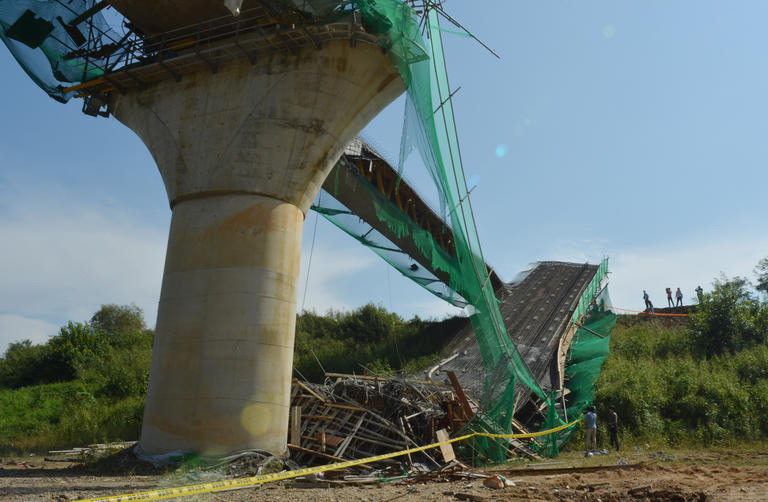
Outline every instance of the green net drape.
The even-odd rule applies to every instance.
[[[512,418],[515,383],[520,382],[532,389],[542,400],[549,401],[549,397],[539,386],[507,335],[498,306],[498,302],[488,277],[465,180],[452,105],[437,11],[431,8],[426,11],[426,39],[420,35],[418,18],[408,5],[399,0],[355,1],[363,16],[363,22],[378,26],[382,15],[389,20],[390,26],[384,43],[407,88],[405,119],[401,147],[401,163],[410,152],[417,151],[424,166],[428,170],[440,196],[442,216],[453,232],[456,254],[455,261],[449,265],[450,287],[459,293],[472,307],[471,320],[486,370],[485,394],[492,406],[482,412],[476,423],[479,427],[496,432],[509,432]],[[477,445],[492,462],[506,459],[504,448],[490,442],[486,445]],[[404,231],[413,230],[390,224],[390,229],[402,236]],[[446,263],[434,263],[437,268]]]
[[[387,52],[405,84],[407,92],[399,165],[401,170],[406,158],[415,152],[437,188],[440,215],[452,231],[455,256],[445,252],[427,232],[417,226],[388,200],[373,193],[376,215],[397,238],[410,238],[421,253],[430,260],[432,268],[448,274],[447,285],[422,267],[414,267],[413,261],[383,235],[363,226],[358,218],[331,197],[319,202],[315,209],[418,283],[455,305],[467,305],[472,312],[471,321],[486,370],[484,401],[487,405],[478,414],[473,426],[492,432],[509,433],[513,417],[516,384],[526,385],[548,406],[548,422],[559,420],[553,397],[543,390],[532,375],[506,332],[481,248],[464,174],[443,49],[442,32],[436,9],[427,7],[422,24],[414,10],[403,0],[355,0],[334,2],[329,0],[288,0],[271,3],[275,9],[304,9],[314,23],[333,22],[359,16],[366,30],[378,36],[381,47]],[[95,0],[18,0],[13,2],[0,0],[0,37],[33,80],[54,98],[65,101],[73,95],[62,90],[71,84],[90,80],[101,74],[104,62],[84,59],[77,50],[82,45],[64,25],[94,5]],[[88,33],[82,33],[90,47],[106,46],[120,39],[98,13],[88,21]],[[504,442],[483,439],[474,446],[488,461],[499,462],[506,459],[507,453]],[[587,312],[605,271],[601,271],[578,305],[576,319]],[[110,57],[119,59],[119,47]]]
[[[594,297],[595,292],[591,291],[592,299],[579,323],[567,356],[565,371],[567,393],[565,397],[566,410],[562,417],[553,412],[551,408],[542,427],[544,429],[551,429],[580,417],[588,405],[592,404],[594,396],[594,384],[609,353],[611,333],[618,317],[612,312],[607,291],[603,289]],[[557,456],[560,447],[570,440],[578,427],[574,426],[557,433],[548,435],[536,449],[541,453],[551,457]],[[583,295],[590,294],[589,288]]]
[[[475,429],[508,434],[512,428],[516,384],[527,385],[547,406],[545,428],[564,423],[555,405],[554,395],[545,392],[532,375],[506,332],[482,252],[464,175],[444,56],[439,19],[435,9],[426,9],[425,38],[419,31],[420,22],[415,12],[401,0],[358,0],[349,5],[359,10],[367,30],[378,35],[405,83],[407,91],[399,164],[400,170],[408,156],[415,152],[437,188],[441,215],[453,233],[456,255],[450,256],[437,246],[433,239],[392,203],[372,189],[377,217],[398,239],[411,238],[421,252],[430,259],[433,269],[449,273],[448,294],[439,294],[470,305],[471,321],[486,371],[483,407],[471,423]],[[506,441],[476,437],[471,447],[482,461],[503,462],[508,456]],[[336,224],[381,255],[391,252],[392,245],[371,245],[370,236],[376,232],[360,233],[360,228],[340,214],[332,215],[327,210],[322,213]],[[607,271],[607,261],[604,261],[577,305],[573,319],[581,318],[590,307]],[[544,440],[550,444],[550,454],[555,454],[565,432]],[[423,285],[406,266],[395,266],[399,270]],[[392,264],[392,254],[384,258]]]
[[[96,78],[104,73],[105,59],[110,57],[114,61],[119,60],[123,50],[116,46],[123,36],[110,26],[101,13],[97,13],[75,26],[69,26],[70,22],[93,6],[98,0],[0,0],[0,37],[23,69],[34,82],[54,99],[64,102],[70,99],[75,93],[62,90],[70,86]],[[84,57],[86,47],[103,47],[105,52],[99,56]]]

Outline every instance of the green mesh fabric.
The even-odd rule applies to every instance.
[[[366,29],[379,35],[407,88],[405,116],[400,152],[400,170],[410,154],[416,151],[437,188],[440,202],[440,214],[452,230],[456,256],[450,256],[436,244],[430,233],[420,228],[392,202],[385,198],[373,187],[369,187],[374,201],[377,218],[399,239],[410,238],[422,254],[430,259],[432,269],[448,273],[448,295],[441,291],[438,296],[449,296],[471,305],[471,321],[486,370],[483,406],[471,424],[474,429],[498,433],[511,433],[516,384],[526,385],[547,405],[546,429],[563,424],[553,397],[541,389],[507,334],[488,275],[466,185],[454,119],[438,17],[434,9],[427,9],[426,39],[419,33],[419,20],[411,8],[400,0],[360,0],[352,3],[360,10]],[[436,285],[420,279],[423,272],[414,273],[406,264],[399,266],[393,262],[392,243],[370,246],[383,237],[341,215],[333,218],[325,210],[324,215],[345,231],[373,249],[403,273],[429,289]],[[507,460],[508,450],[506,441],[482,437],[473,439],[472,448],[478,461],[496,463]],[[605,260],[577,305],[573,319],[580,319],[589,309],[607,271]],[[556,455],[563,433],[545,439],[549,455]]]
[[[582,412],[584,408],[592,402],[594,395],[594,383],[599,374],[605,359],[609,353],[610,335],[617,318],[610,310],[598,310],[590,315],[583,328],[578,329],[568,355],[565,371],[568,382],[567,387],[570,391],[567,400],[568,406],[567,410],[568,416],[575,416]],[[602,334],[602,338],[594,333]]]
[[[359,12],[367,32],[378,35],[380,44],[390,57],[407,88],[406,108],[400,152],[400,170],[408,156],[416,151],[438,190],[440,215],[452,231],[455,256],[450,255],[437,244],[431,234],[419,228],[406,214],[371,188],[377,217],[399,238],[410,238],[419,251],[430,260],[431,269],[448,274],[448,285],[418,265],[397,246],[326,193],[314,208],[340,228],[378,254],[402,273],[440,297],[458,306],[470,306],[471,320],[486,370],[484,405],[473,425],[479,429],[499,433],[510,433],[517,384],[528,386],[548,407],[548,422],[560,421],[553,397],[541,390],[507,334],[489,278],[478,235],[464,175],[443,50],[438,13],[427,5],[424,24],[407,3],[401,0],[356,0],[339,2],[302,0],[293,2],[293,8],[310,5],[315,15],[325,12],[328,17],[317,22],[339,20],[354,10]],[[76,53],[77,43],[56,19],[60,16],[65,23],[94,4],[94,0],[18,0],[14,2],[0,0],[0,37],[34,81],[54,98],[65,101],[73,95],[62,90],[70,84],[87,81],[99,75],[106,62],[83,59]],[[507,459],[506,442],[478,437],[474,448],[485,461],[501,462]],[[88,40],[92,47],[115,42],[119,37],[111,31],[102,17],[98,14],[89,25]],[[578,306],[576,318],[587,312],[604,273],[595,279]]]
[[[602,290],[589,306],[585,316],[579,323],[567,356],[565,370],[567,395],[565,400],[566,404],[565,414],[561,417],[551,408],[542,427],[543,430],[551,429],[582,416],[586,407],[592,403],[594,396],[594,384],[609,353],[611,333],[618,317],[611,311],[607,292]],[[558,455],[560,447],[569,441],[578,428],[574,426],[553,434],[547,435],[546,440],[534,445],[534,449],[547,456],[554,457]]]
[[[346,233],[373,251],[402,274],[442,299],[460,308],[466,307],[467,302],[462,296],[423,267],[416,266],[414,261],[394,243],[369,224],[358,217],[330,194],[323,191],[316,204],[312,208]],[[440,263],[443,270],[448,271],[451,267],[455,267],[455,260],[434,242],[432,235],[417,228],[411,219],[365,180],[359,183],[367,189],[377,210],[377,217],[388,226],[393,233],[407,230],[403,235],[407,235],[411,232],[424,242],[423,246],[433,249],[433,263]]]
[[[93,79],[101,75],[106,64],[104,57],[89,59],[82,57],[80,36],[84,38],[89,46],[94,47],[117,43],[122,37],[110,27],[102,15],[98,13],[76,27],[65,29],[64,25],[94,5],[95,0],[19,0],[11,1],[0,1],[0,37],[21,66],[34,82],[52,97],[63,102],[69,100],[75,93],[62,90],[72,85]],[[113,59],[119,57],[120,50],[111,54]]]
[[[418,152],[440,195],[442,216],[453,232],[456,258],[449,263],[439,253],[433,252],[433,266],[447,271],[450,277],[450,287],[474,307],[471,320],[486,370],[486,395],[491,397],[491,405],[476,422],[481,428],[495,432],[509,432],[514,406],[514,388],[517,381],[526,385],[545,401],[550,399],[538,385],[506,333],[494,292],[490,284],[464,176],[447,75],[437,13],[433,8],[427,11],[427,40],[420,36],[418,19],[412,9],[400,0],[355,1],[360,10],[365,25],[380,26],[380,15],[385,15],[391,24],[384,43],[407,88],[406,110],[401,149],[401,160],[414,150]],[[403,237],[409,232],[421,250],[435,249],[428,238],[400,220],[400,216],[377,206],[377,214],[397,236]],[[507,454],[502,445],[491,446],[495,441],[488,441],[482,451],[492,462],[506,460]]]
[[[588,310],[595,297],[600,291],[602,281],[608,271],[608,260],[604,259],[599,266],[598,270],[590,283],[582,295],[574,312],[573,317],[574,322],[581,318]]]

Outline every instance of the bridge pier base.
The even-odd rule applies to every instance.
[[[319,49],[304,47],[293,53],[277,53],[252,66],[246,61],[231,63],[215,72],[185,75],[180,82],[165,81],[115,97],[110,107],[115,117],[136,132],[150,150],[161,173],[173,212],[158,314],[150,378],[140,444],[145,453],[155,455],[179,450],[214,455],[245,449],[259,449],[282,455],[286,449],[301,238],[304,217],[324,180],[351,139],[374,116],[405,89],[388,57],[374,44],[333,41]]]

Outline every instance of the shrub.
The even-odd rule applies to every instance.
[[[768,306],[753,295],[748,288],[749,283],[746,279],[737,277],[729,280],[725,278],[714,281],[714,288],[712,292],[704,295],[698,310],[691,317],[690,331],[694,345],[700,354],[706,357],[726,353],[730,353],[765,342],[768,336]]]

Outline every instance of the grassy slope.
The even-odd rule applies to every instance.
[[[97,442],[136,440],[140,432],[146,386],[151,356],[151,338],[137,336],[121,338],[122,342],[78,367],[74,381],[24,386],[18,389],[0,388],[0,453],[18,453],[79,446]],[[368,305],[351,312],[335,312],[325,316],[303,313],[298,318],[294,364],[299,373],[314,381],[322,381],[324,376],[315,356],[328,371],[363,373],[365,366],[377,373],[405,371],[424,366],[440,355],[434,352],[435,347],[444,348],[446,334],[452,334],[467,320],[455,318],[436,322],[415,318],[407,321],[379,307]],[[50,364],[44,358],[26,363],[30,375],[40,375]],[[8,370],[19,374],[18,366]]]
[[[624,444],[708,445],[768,439],[768,347],[761,345],[729,355],[706,359],[694,357],[684,323],[621,315],[612,336],[611,351],[596,385],[595,403],[602,421],[607,415],[607,407],[614,404],[620,417]],[[119,368],[119,372],[93,366],[86,379],[25,387],[15,390],[0,390],[0,452],[42,450],[116,440],[132,440],[138,437],[143,409],[143,392],[105,393],[105,389],[121,389],[126,371],[145,373],[149,364],[149,347],[129,347],[101,365]],[[361,364],[372,360],[392,369],[407,368],[435,357],[427,348],[444,345],[444,330],[456,329],[451,320],[440,323],[390,320],[376,341],[352,338],[358,325],[336,315],[336,319],[322,321],[327,329],[302,325],[297,336],[296,363],[310,373],[317,364],[309,349],[313,348],[328,371],[359,371]],[[571,444],[580,445],[580,434]]]
[[[620,418],[625,442],[677,445],[713,445],[766,439],[768,433],[768,347],[761,345],[734,353],[707,359],[694,356],[685,323],[677,323],[633,316],[620,316],[612,336],[610,354],[596,383],[595,403],[600,417],[607,417],[607,406],[614,405]]]
[[[95,442],[127,440],[136,439],[140,426],[144,402],[143,396],[133,396],[121,399],[94,397],[96,388],[78,381],[31,386],[13,390],[0,390],[0,453],[10,453],[30,451],[44,452],[49,449],[81,446]]]

